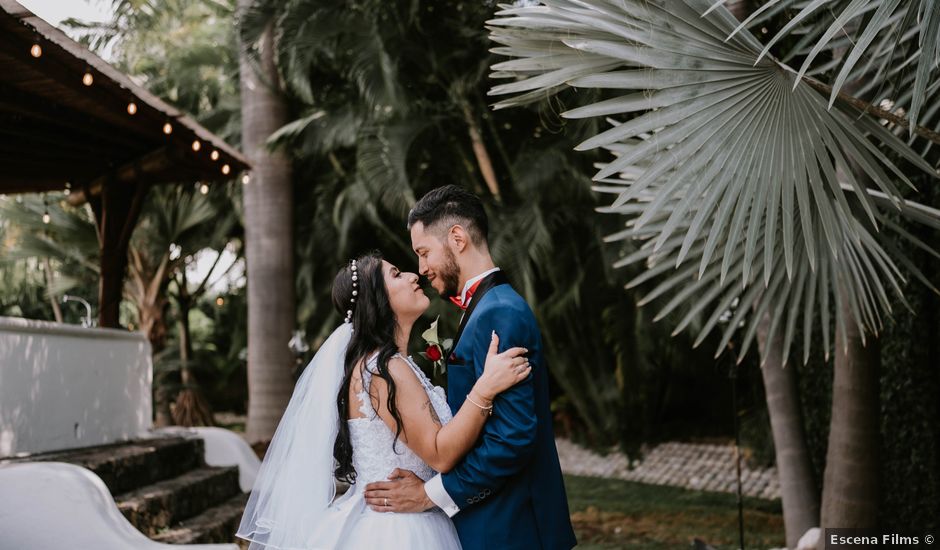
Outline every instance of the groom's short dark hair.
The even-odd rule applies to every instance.
[[[408,221],[408,230],[417,222],[422,222],[426,230],[447,228],[459,224],[467,231],[473,244],[478,247],[487,245],[488,239],[488,219],[481,200],[474,194],[467,191],[459,186],[451,184],[436,188],[423,196],[409,212]]]

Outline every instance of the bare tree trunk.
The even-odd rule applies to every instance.
[[[474,116],[470,105],[468,101],[463,101],[462,108],[465,122],[468,128],[468,133],[471,140],[472,147],[482,176],[489,190],[493,197],[499,200],[500,196],[500,190],[491,159],[482,137],[479,125]]]
[[[53,277],[52,267],[49,258],[44,258],[43,263],[43,268],[47,291],[47,295],[50,301],[50,304],[53,310],[54,318],[57,323],[63,323],[63,317],[60,305],[57,297],[48,290],[52,283]]]
[[[239,54],[241,94],[243,149],[252,166],[253,174],[251,184],[243,187],[244,199],[248,303],[248,376],[249,400],[246,436],[251,443],[271,439],[293,390],[291,371],[294,361],[288,346],[295,320],[291,162],[284,153],[268,151],[264,142],[276,130],[288,122],[286,101],[277,86],[278,76],[275,64],[275,44],[270,26],[259,39],[257,64],[251,60],[248,53],[255,45],[242,43]],[[239,13],[243,13],[251,4],[251,0],[238,0]]]
[[[779,330],[769,342],[768,333],[770,326],[770,314],[765,314],[758,327],[758,343],[763,361],[761,367],[774,444],[777,470],[780,482],[787,548],[796,548],[799,539],[808,529],[818,526],[820,506],[815,484],[803,423],[795,367],[783,365],[783,335]]]
[[[877,338],[869,338],[865,346],[846,302],[848,298],[843,298],[843,314],[846,319],[846,338],[842,337],[841,331],[836,330],[834,375],[832,393],[832,406],[822,500],[822,528],[852,528],[877,527],[880,484],[879,448],[880,444],[880,411],[879,388],[880,348]]]
[[[192,349],[189,315],[194,300],[192,295],[188,292],[188,284],[185,273],[185,263],[181,268],[181,277],[177,282],[179,287],[178,298],[179,317],[178,326],[181,388],[176,397],[172,410],[173,419],[177,425],[190,427],[195,426],[211,426],[215,424],[210,404],[201,391],[190,367],[190,360],[192,356]]]

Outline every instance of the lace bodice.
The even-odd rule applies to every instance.
[[[368,390],[373,374],[377,373],[377,355],[373,355],[368,361],[363,372],[363,391],[359,393],[360,411],[363,417],[349,420],[350,434],[353,450],[353,464],[357,474],[356,481],[357,488],[375,481],[384,481],[395,468],[400,468],[410,470],[423,480],[428,480],[435,474],[434,470],[404,444],[400,438],[395,443],[395,434],[375,412],[368,394]],[[412,369],[427,393],[430,401],[442,423],[447,424],[452,418],[452,413],[447,403],[444,389],[438,386],[434,386],[412,359],[398,354]]]

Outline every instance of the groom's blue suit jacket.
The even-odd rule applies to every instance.
[[[492,331],[499,335],[499,352],[518,346],[526,347],[533,372],[527,379],[498,396],[494,402],[494,413],[488,420],[476,445],[457,467],[442,476],[443,487],[461,510],[453,518],[462,546],[465,550],[570,549],[576,544],[552,428],[547,372],[541,335],[534,316],[526,302],[505,281],[501,272],[496,272],[495,282],[484,280],[473,299],[447,367],[449,405],[455,414],[464,402],[474,383],[483,371]]]

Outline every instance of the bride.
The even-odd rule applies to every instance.
[[[251,542],[250,550],[273,549],[285,550],[394,548],[399,549],[460,549],[457,533],[449,518],[437,508],[409,515],[374,511],[364,501],[364,486],[370,482],[384,480],[397,468],[410,470],[426,481],[437,472],[447,472],[472,448],[490,414],[495,396],[527,377],[531,370],[523,348],[512,348],[497,355],[498,336],[494,332],[484,371],[458,411],[453,415],[442,388],[433,386],[405,351],[413,325],[430,304],[414,273],[404,273],[375,253],[354,260],[338,272],[332,290],[333,305],[346,318],[321,347],[296,384],[294,393],[270,444],[236,535]],[[336,499],[334,478],[351,483],[349,491]]]

